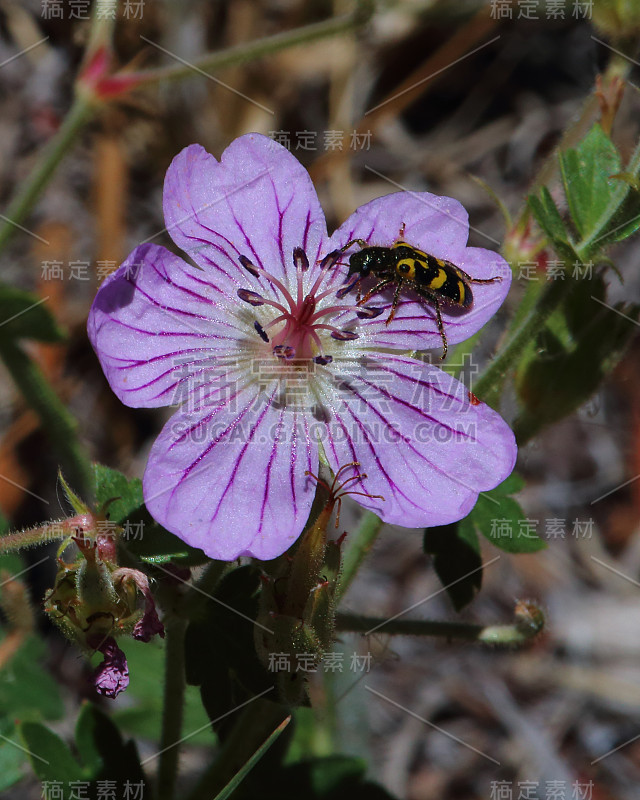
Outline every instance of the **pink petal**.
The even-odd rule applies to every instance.
[[[338,249],[354,238],[362,238],[371,245],[390,246],[398,240],[401,227],[405,224],[404,241],[425,252],[453,263],[474,278],[489,278],[500,276],[502,280],[489,284],[471,284],[474,301],[470,309],[460,309],[441,303],[441,310],[445,331],[449,345],[464,341],[480,329],[497,311],[509,291],[512,274],[507,262],[497,253],[480,248],[466,247],[469,229],[467,211],[456,200],[427,193],[399,192],[379,198],[359,208],[331,237],[331,247]],[[404,290],[394,320],[387,326],[393,293],[392,288],[371,298],[369,305],[386,309],[384,313],[374,319],[361,321],[359,331],[365,346],[420,350],[442,347],[442,339],[437,328],[435,312],[431,303],[419,299],[408,289]],[[336,283],[344,279],[349,256],[359,245],[355,245],[343,259],[344,266],[336,273]]]
[[[156,407],[179,403],[197,385],[210,380],[215,382],[223,369],[218,359],[238,350],[238,340],[256,337],[249,325],[244,329],[237,316],[228,313],[227,304],[234,301],[221,296],[208,280],[206,274],[159,246],[148,244],[136,248],[119,269],[103,283],[94,301],[88,320],[88,334],[112,389],[124,404],[134,407]]]
[[[293,248],[302,246],[312,264],[320,257],[320,251],[327,239],[325,218],[309,175],[295,157],[279,144],[259,134],[251,133],[234,140],[224,152],[219,162],[199,145],[190,145],[174,158],[165,178],[164,211],[168,231],[176,244],[210,275],[218,287],[235,296],[236,289],[247,286],[247,273],[237,260],[243,255],[278,278],[293,274]]]
[[[379,354],[364,360],[358,374],[345,375],[336,392],[335,417],[330,424],[325,453],[334,472],[346,463],[358,461],[361,472],[369,476],[356,486],[369,494],[383,496],[385,501],[355,497],[362,505],[375,511],[384,521],[408,527],[426,527],[450,523],[464,517],[474,505],[479,493],[495,487],[512,472],[517,452],[514,435],[502,418],[486,404],[472,405],[466,387],[434,366],[405,357]]]
[[[262,392],[256,384],[242,390],[231,383],[218,399],[194,414],[179,410],[168,422],[152,447],[143,481],[145,503],[155,519],[192,546],[201,548],[211,558],[230,561],[244,554],[267,560],[280,555],[297,539],[308,517],[315,492],[315,483],[304,474],[305,470],[316,471],[318,459],[316,445],[310,442],[305,416],[275,404],[277,388],[273,386]]]

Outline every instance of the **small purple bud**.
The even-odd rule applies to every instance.
[[[295,247],[293,253],[293,258],[296,269],[300,269],[302,271],[307,271],[309,268],[309,263],[308,258],[304,250],[299,247]]]
[[[344,331],[332,331],[331,336],[333,338],[340,341],[349,341],[354,340],[359,338],[359,335],[355,332],[343,330]]]
[[[356,316],[362,319],[372,319],[377,317],[384,312],[384,308],[368,306],[363,306],[356,312]]]
[[[269,339],[261,324],[257,321],[254,322],[254,327],[258,334],[264,342],[269,342]]]
[[[260,295],[253,291],[241,288],[237,290],[237,294],[240,299],[254,306],[260,306],[264,304],[264,299]]]
[[[113,699],[121,692],[125,690],[129,683],[129,674],[125,654],[117,645],[113,637],[108,637],[98,649],[105,656],[103,661],[94,672],[93,681],[97,692],[102,695]]]
[[[258,268],[254,265],[252,263],[246,256],[240,254],[239,258],[240,264],[249,272],[256,277],[260,276]]]
[[[333,362],[333,357],[330,355],[321,355],[313,358],[314,362],[319,365],[325,366]]]

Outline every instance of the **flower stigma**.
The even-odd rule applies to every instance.
[[[327,322],[327,318],[346,311],[360,312],[352,305],[321,305],[323,299],[339,291],[334,288],[321,289],[326,277],[342,256],[339,250],[330,251],[320,262],[320,272],[310,289],[305,292],[304,275],[309,269],[309,261],[303,249],[297,246],[293,251],[293,261],[296,272],[296,290],[293,294],[286,285],[265,270],[258,267],[245,256],[240,256],[239,261],[246,270],[255,277],[264,277],[279,295],[279,299],[269,299],[250,289],[238,289],[237,294],[240,299],[252,306],[270,306],[280,313],[264,326],[256,320],[253,325],[261,339],[271,345],[271,352],[278,359],[289,362],[294,360],[298,362],[311,361],[323,366],[330,364],[334,357],[326,354],[319,332],[328,331],[331,338],[340,341],[350,341],[359,338],[358,334],[351,330],[339,328]]]

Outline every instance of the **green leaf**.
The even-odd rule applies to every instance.
[[[602,249],[607,245],[622,241],[634,234],[640,227],[640,192],[637,188],[633,187],[629,189],[626,197],[616,212],[612,217],[606,228],[594,242],[598,249]]]
[[[242,766],[234,776],[219,793],[215,796],[214,800],[226,800],[238,787],[253,767],[257,764],[288,725],[291,720],[291,716],[289,716],[275,729],[265,741]]]
[[[434,568],[457,612],[471,602],[481,587],[482,579],[482,561],[477,532],[485,536],[492,544],[508,553],[531,553],[545,548],[546,544],[530,526],[518,502],[510,496],[523,488],[524,482],[520,475],[513,473],[494,490],[480,493],[475,506],[465,518],[453,524],[425,529],[423,550],[433,555]]]
[[[594,230],[609,206],[615,193],[619,193],[620,183],[610,177],[621,170],[621,161],[616,147],[598,124],[595,124],[580,143],[577,149],[570,149],[560,154],[560,165],[564,188],[572,219],[580,235],[585,238]]]
[[[586,402],[618,361],[635,333],[640,312],[640,306],[619,304],[609,307],[606,300],[605,284],[600,276],[592,280],[577,281],[573,290],[537,337],[531,349],[519,365],[516,375],[516,389],[523,409],[513,425],[519,442],[527,441],[542,428],[569,415]]]
[[[20,725],[20,734],[29,754],[29,758],[34,771],[41,780],[66,782],[81,781],[115,780],[123,785],[127,781],[134,783],[144,782],[144,777],[135,745],[132,741],[124,742],[117,728],[107,715],[86,701],[79,715],[76,726],[75,745],[81,760],[80,764],[64,741],[41,723],[25,722]]]
[[[153,519],[144,505],[142,483],[139,478],[129,479],[117,470],[95,463],[93,467],[95,491],[98,508],[103,507],[110,521],[123,526],[127,550],[133,555],[148,563],[163,564],[173,560],[186,565],[197,565],[205,563],[209,558],[199,549],[191,547],[176,536],[165,529]]]
[[[39,780],[69,782],[84,779],[85,773],[72,754],[69,748],[62,739],[41,723],[33,722],[25,722],[20,725],[19,731],[24,745],[29,753],[29,758],[33,769]]]
[[[512,490],[509,486],[505,486],[506,481],[491,491],[481,493],[476,504],[468,517],[476,529],[498,548],[509,553],[531,553],[546,548],[546,544],[529,525],[524,513],[518,502],[509,495]],[[510,486],[517,485],[514,480]]]
[[[568,241],[566,229],[561,215],[547,187],[543,186],[540,192],[540,196],[530,195],[528,198],[529,205],[538,223],[550,239],[558,239],[562,241]]]
[[[28,638],[5,667],[0,672],[0,704],[1,714],[13,717],[18,717],[23,720],[60,719],[64,713],[64,707],[59,690],[58,685],[48,670],[44,669],[41,663],[46,656],[46,648],[42,640],[33,636]]]
[[[23,339],[32,339],[45,342],[58,342],[65,338],[64,334],[47,308],[43,299],[35,295],[15,287],[0,283],[0,337],[8,340]]]
[[[23,750],[13,723],[6,719],[0,719],[0,792],[9,788],[23,778],[26,772],[26,765],[27,755]],[[13,742],[17,743],[20,747],[16,746]]]
[[[156,638],[146,644],[124,636],[118,643],[125,652],[130,674],[130,682],[127,692],[128,703],[126,707],[114,710],[111,716],[121,729],[131,735],[151,741],[159,741],[162,718],[162,693],[158,691],[157,676],[163,674],[164,666],[164,642]],[[186,686],[183,711],[183,730],[191,732],[201,731],[188,739],[190,744],[206,745],[211,746],[213,740],[206,713],[203,708],[198,688],[194,686]]]
[[[76,748],[84,766],[83,769],[86,780],[115,780],[122,786],[128,781],[132,783],[144,782],[144,776],[135,744],[131,741],[124,741],[116,725],[106,714],[89,702],[84,702],[76,724],[75,738]]]
[[[539,198],[532,194],[528,198],[528,203],[538,224],[547,236],[550,242],[558,254],[566,261],[568,266],[579,260],[564,222],[550,193],[546,187],[542,187]]]
[[[74,491],[66,480],[61,470],[58,470],[58,479],[63,489],[66,499],[72,507],[75,513],[79,515],[89,513],[90,509],[86,504]]]
[[[423,548],[425,552],[432,555],[434,568],[456,611],[459,611],[472,601],[482,585],[482,562],[477,534],[469,517],[449,525],[427,528],[424,533]]]
[[[105,512],[110,520],[115,523],[120,523],[132,513],[143,505],[142,481],[137,478],[129,479],[121,472],[98,463],[93,463],[93,474],[96,498],[98,507],[105,507]]]

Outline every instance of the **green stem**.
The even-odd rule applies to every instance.
[[[192,619],[200,614],[206,607],[208,601],[212,596],[222,576],[229,566],[228,562],[214,560],[209,563],[198,580],[194,584],[190,586],[181,606],[181,614],[185,617]]]
[[[504,382],[510,370],[514,368],[520,356],[549,317],[560,304],[573,285],[572,280],[554,280],[547,285],[540,295],[537,303],[524,320],[507,344],[490,363],[484,372],[474,385],[474,393],[482,400],[494,407],[498,402]]]
[[[516,645],[523,644],[538,634],[544,625],[544,620],[541,614],[533,621],[531,613],[527,617],[517,615],[517,621],[511,624],[487,626],[453,622],[426,620],[390,619],[338,613],[336,617],[336,627],[338,631],[368,634],[373,632],[390,635],[430,636],[443,637],[449,639],[458,639],[496,645]]]
[[[242,767],[287,717],[289,711],[283,706],[265,699],[259,698],[250,703],[242,712],[214,762],[205,772],[187,798],[187,800],[211,800],[216,797],[242,768]]]
[[[370,16],[368,5],[361,3],[354,13],[333,18],[292,30],[280,33],[254,41],[240,44],[222,51],[207,54],[193,61],[188,65],[182,65],[147,70],[135,73],[128,73],[130,77],[135,77],[136,87],[163,80],[174,80],[197,74],[197,70],[206,71],[217,71],[258,59],[278,52],[287,48],[348,32],[362,25]],[[360,8],[367,5],[366,9]]]
[[[118,0],[102,0],[102,2],[94,4],[87,44],[84,55],[83,61],[85,64],[100,47],[107,47],[110,51],[112,48],[113,36],[118,16]]]
[[[2,252],[13,235],[27,218],[35,205],[41,193],[50,180],[56,168],[72,145],[79,133],[92,116],[95,108],[86,97],[77,96],[57,132],[44,149],[34,168],[6,210],[4,223],[0,228],[0,252]]]
[[[346,592],[354,578],[363,560],[371,549],[381,530],[383,523],[373,512],[366,511],[358,529],[351,540],[347,536],[347,546],[345,550],[341,575],[336,590],[336,604]]]
[[[184,644],[186,621],[176,617],[171,617],[166,625],[165,662],[165,676],[162,727],[160,745],[160,758],[158,772],[158,800],[173,800],[177,778],[179,754],[179,746],[182,730],[185,685]]]
[[[39,416],[42,426],[52,443],[62,467],[70,483],[81,497],[90,502],[92,494],[91,466],[80,443],[74,418],[51,387],[38,366],[19,345],[10,340],[0,339],[0,356],[16,384],[27,402]]]

